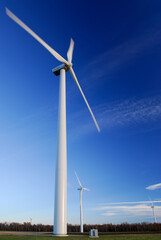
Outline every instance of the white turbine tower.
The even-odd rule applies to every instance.
[[[76,172],[75,173],[75,174],[77,178],[78,182],[80,186],[80,188],[76,189],[80,191],[80,232],[84,233],[83,232],[83,218],[82,203],[82,191],[84,190],[89,191],[89,189],[82,187],[82,186]]]
[[[66,142],[66,84],[65,73],[69,70],[80,91],[89,110],[98,131],[100,131],[99,127],[91,109],[78,82],[77,78],[72,67],[72,59],[74,44],[72,38],[70,44],[67,54],[68,61],[67,61],[46,43],[35,33],[26,25],[9,10],[6,7],[6,12],[8,16],[18,24],[31,35],[51,53],[58,61],[62,62],[62,64],[56,68],[52,70],[56,76],[60,75],[59,103],[58,138],[57,162],[56,166],[55,193],[55,198],[54,221],[54,235],[59,235],[59,236],[67,234],[67,163]]]

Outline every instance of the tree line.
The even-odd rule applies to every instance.
[[[94,225],[84,224],[84,232],[88,233],[91,229],[95,228],[99,230],[97,231],[101,233],[114,232],[161,232],[161,223],[148,223],[144,222],[142,223],[136,223],[128,224],[130,223],[112,224],[98,224]],[[43,232],[52,232],[53,230],[53,225],[35,224],[31,224],[31,222],[24,222],[23,224],[14,222],[10,223],[4,222],[6,223],[0,223],[0,231],[24,231]],[[80,225],[76,225],[68,224],[67,227],[67,231],[73,233],[71,232],[76,233],[80,232]]]

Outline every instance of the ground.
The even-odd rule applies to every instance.
[[[16,234],[18,235],[3,235],[2,231],[1,233],[0,231],[0,240],[49,240],[53,239],[54,240],[86,240],[93,239],[95,238],[90,238],[87,236],[76,236],[62,237],[44,236],[39,236],[41,235],[37,234],[34,236],[30,236],[20,235],[21,233]],[[159,234],[130,234],[122,235],[124,234],[118,235],[105,235],[99,236],[99,240],[136,240],[161,240],[161,233]],[[23,232],[22,234],[24,234]]]

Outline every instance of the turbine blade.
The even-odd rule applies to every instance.
[[[75,174],[77,178],[79,184],[82,188],[82,186],[78,177],[76,172],[75,170]]]
[[[84,188],[83,189],[83,190],[90,191],[90,189]]]
[[[73,62],[72,61],[73,52],[74,46],[74,42],[72,38],[71,39],[70,44],[67,54],[67,58],[69,63]]]
[[[98,131],[99,133],[100,131],[100,129],[97,122],[91,109],[83,92],[80,86],[76,76],[72,67],[70,67],[69,70],[78,87],[81,93],[88,108],[95,124]]]
[[[46,43],[35,33],[25,24],[17,17],[8,9],[6,7],[6,14],[14,21],[25,30],[32,36],[50,52],[58,61],[62,62],[67,65],[69,65],[69,63],[60,55]]]
[[[150,197],[151,196],[148,196],[150,201],[152,205],[153,208],[153,202]]]

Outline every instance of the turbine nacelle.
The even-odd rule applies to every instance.
[[[91,191],[89,189],[81,187],[82,188],[78,188],[77,190],[81,190],[82,192],[82,190]]]
[[[62,64],[58,66],[57,67],[52,69],[52,72],[57,76],[61,75],[60,74],[60,70],[62,69],[65,69],[66,73],[70,68],[71,66],[72,68],[72,64],[66,65],[67,64]]]

